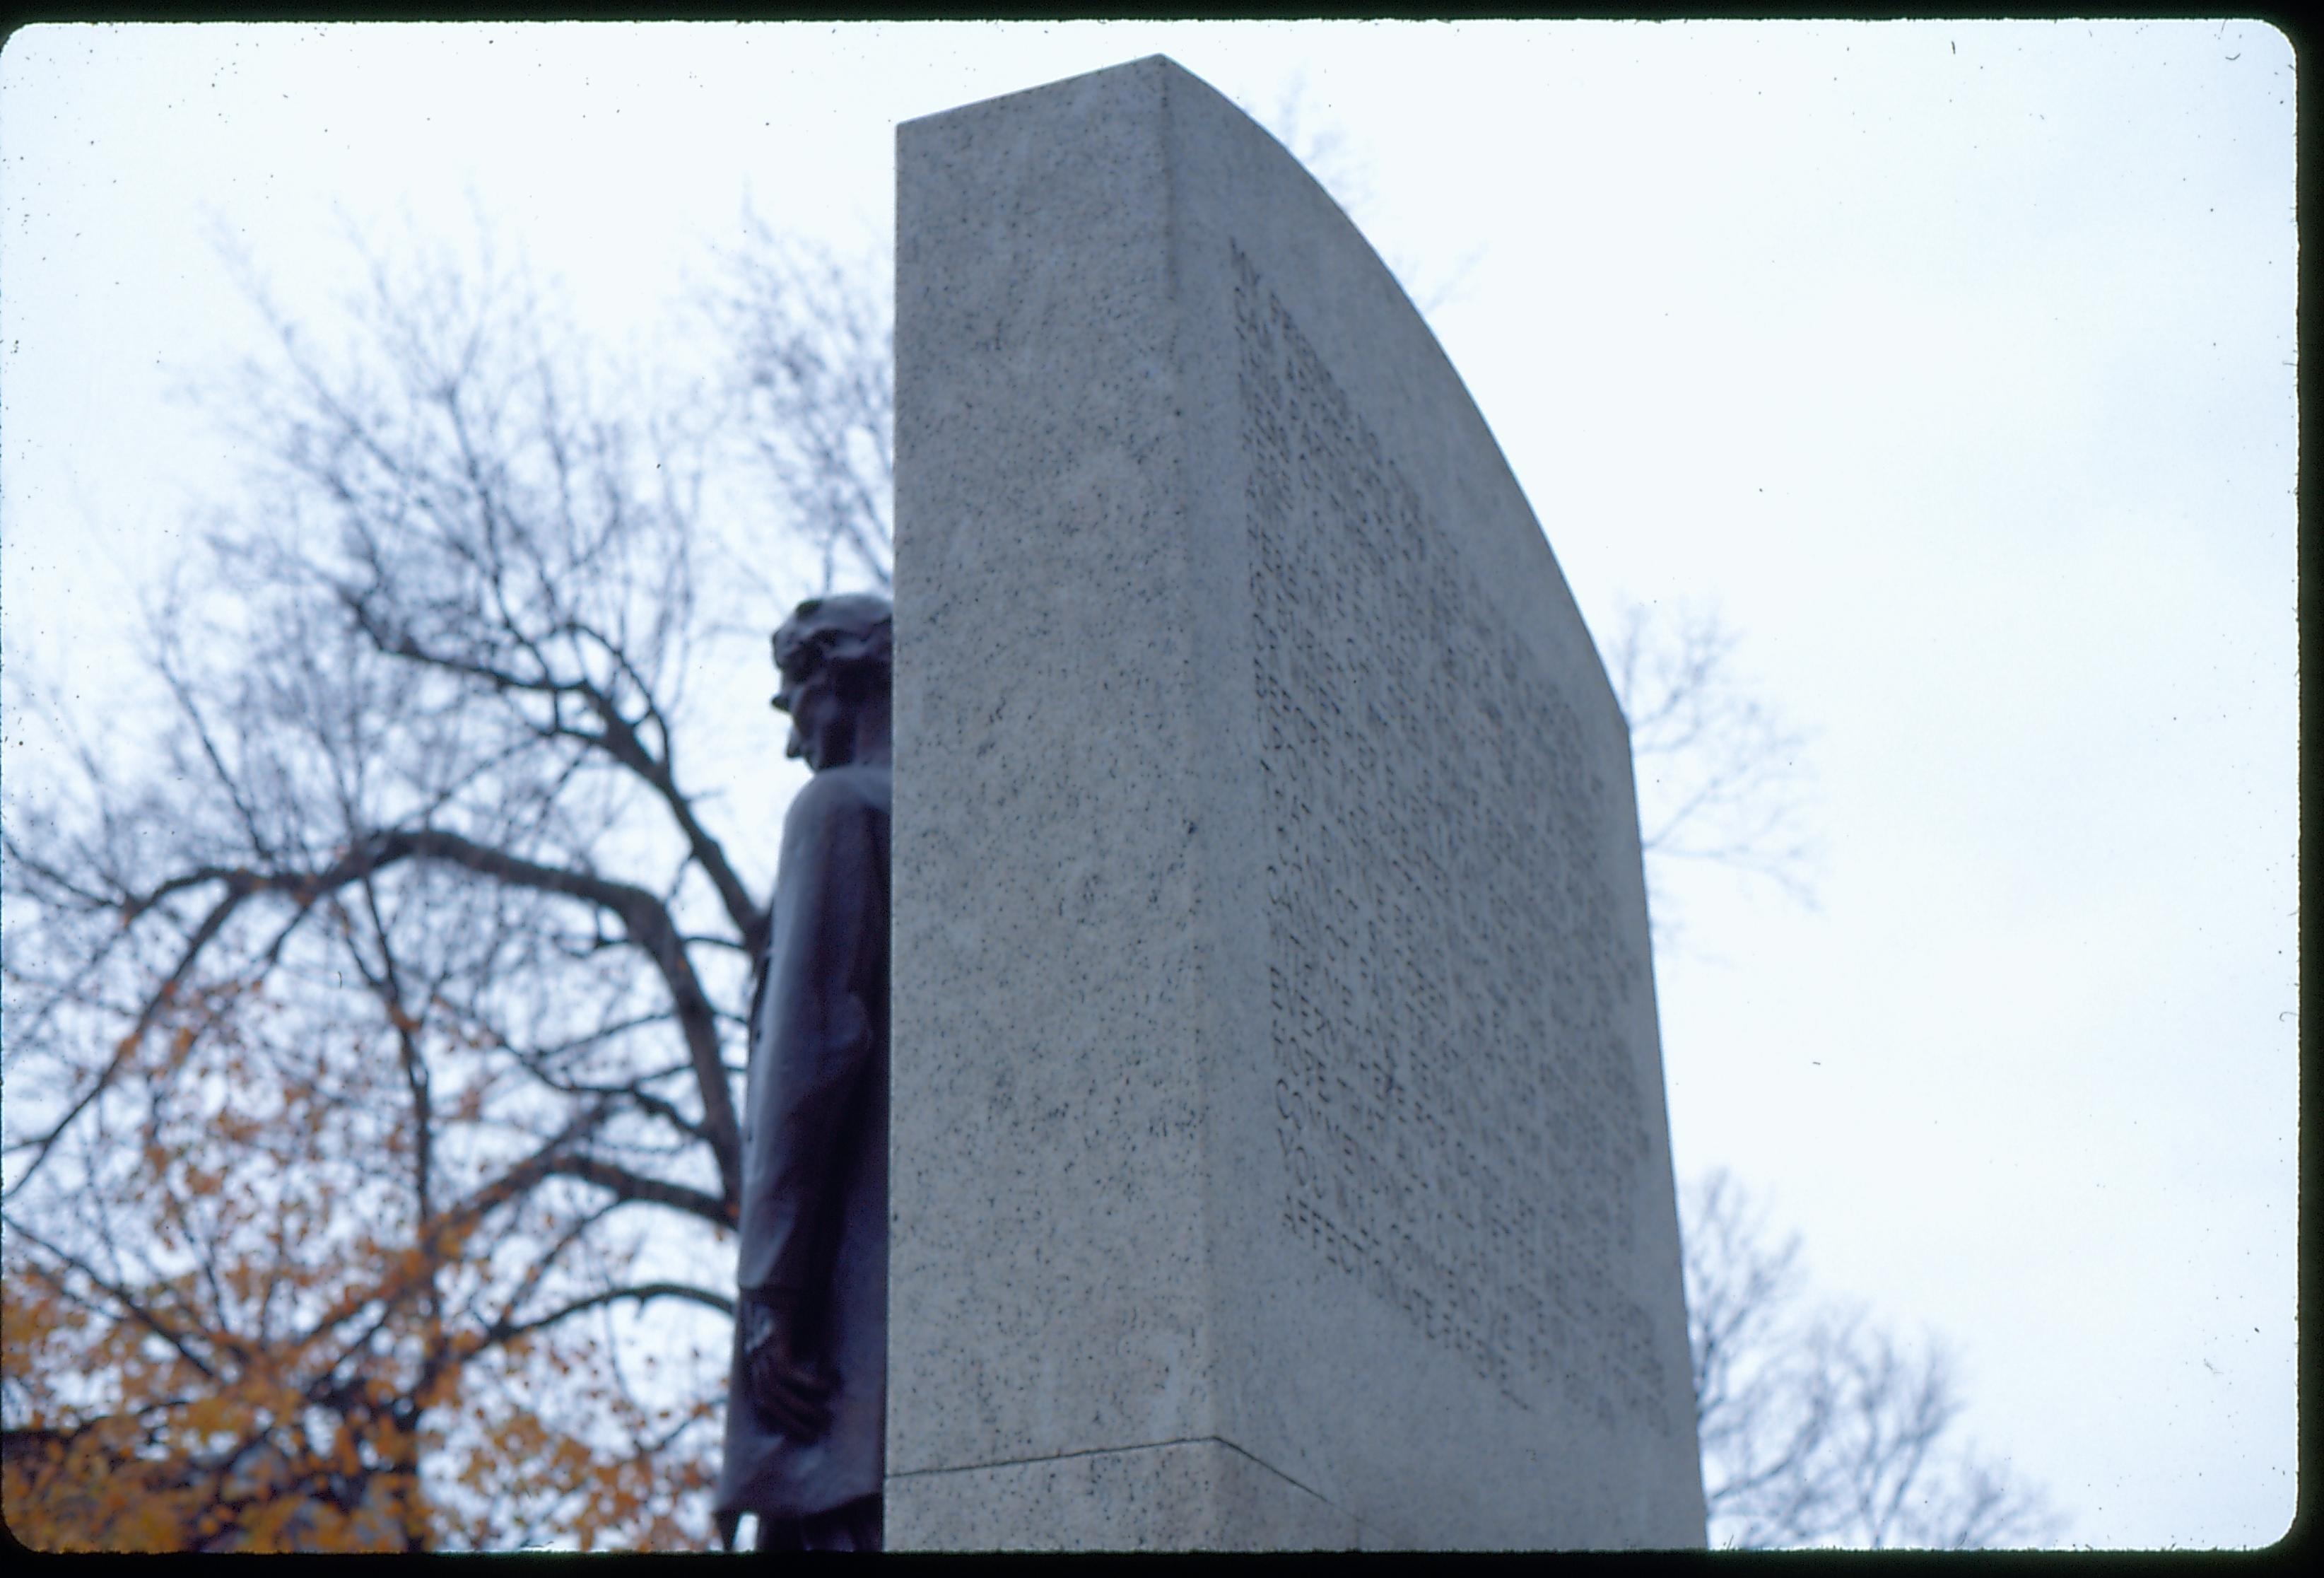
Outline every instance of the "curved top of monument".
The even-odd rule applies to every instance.
[[[900,123],[898,139],[946,145],[982,178],[1000,166],[999,190],[1089,180],[1095,199],[1070,215],[1070,224],[1130,232],[1166,226],[1173,268],[1151,284],[1173,298],[1183,326],[1176,354],[1199,359],[1210,337],[1193,326],[1234,320],[1236,291],[1257,292],[1313,355],[1365,444],[1376,446],[1408,480],[1439,531],[1457,523],[1480,592],[1562,671],[1588,675],[1627,736],[1619,707],[1547,538],[1466,384],[1399,281],[1333,198],[1278,141],[1225,96],[1167,56],[1157,54]],[[899,280],[914,249],[961,244],[998,248],[1001,238],[899,233]],[[1185,415],[1192,427],[1221,416],[1216,400],[1188,399]],[[1201,454],[1235,445],[1231,430],[1188,434]],[[1021,212],[992,217],[1002,226],[1027,222]],[[1042,223],[1065,221],[1044,198]]]

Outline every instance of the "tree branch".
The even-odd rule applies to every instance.
[[[14,1218],[3,1218],[7,1232],[17,1234],[88,1278],[134,1320],[163,1340],[206,1379],[215,1382],[218,1378],[214,1367],[189,1346],[189,1338],[169,1326],[126,1289],[102,1276],[83,1260],[42,1237]],[[68,1297],[70,1294],[60,1279],[36,1260],[26,1262],[28,1270]]]
[[[554,1175],[572,1177],[609,1190],[621,1199],[660,1204],[692,1214],[723,1228],[733,1225],[726,1200],[693,1188],[647,1177],[603,1159],[590,1157],[570,1157],[558,1159],[549,1170]]]
[[[633,1299],[642,1304],[657,1298],[676,1298],[699,1305],[732,1318],[736,1312],[733,1299],[688,1285],[670,1282],[655,1282],[610,1289],[576,1300],[541,1316],[514,1324],[497,1324],[488,1333],[484,1347],[500,1345],[557,1324],[588,1310],[624,1299]]]

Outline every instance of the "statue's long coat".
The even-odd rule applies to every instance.
[[[881,1491],[886,1358],[890,771],[886,766],[848,765],[819,771],[795,798],[786,819],[768,946],[752,1009],[737,1280],[741,1289],[791,1290],[801,1296],[800,1352],[823,1364],[834,1380],[831,1429],[813,1443],[789,1439],[756,1406],[741,1367],[739,1332],[715,1512],[726,1527],[744,1510],[767,1518],[800,1518]]]

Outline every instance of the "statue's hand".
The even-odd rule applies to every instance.
[[[786,1435],[803,1442],[818,1439],[830,1427],[829,1380],[794,1352],[795,1306],[782,1297],[744,1293],[740,1315],[744,1321],[744,1371],[755,1401]]]

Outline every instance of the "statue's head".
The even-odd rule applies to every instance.
[[[892,608],[887,599],[872,594],[849,594],[807,600],[774,632],[771,649],[782,681],[771,705],[791,715],[793,724],[785,754],[803,758],[813,771],[844,764],[858,759],[859,725],[875,721],[883,747],[892,669]]]

